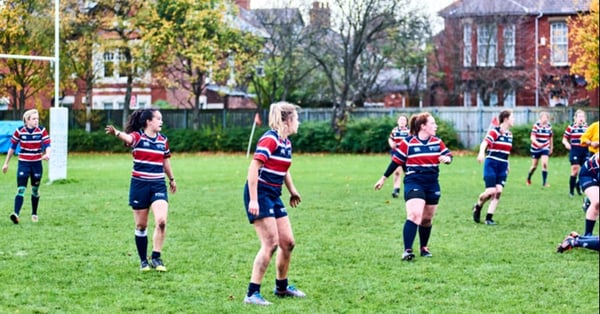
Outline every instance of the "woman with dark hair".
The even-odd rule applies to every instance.
[[[414,259],[413,244],[418,232],[420,241],[420,256],[425,257],[431,257],[432,255],[427,245],[429,240],[432,228],[432,220],[438,205],[441,195],[441,191],[438,179],[440,163],[450,164],[452,160],[452,154],[440,138],[435,136],[437,127],[434,117],[426,112],[411,116],[409,123],[410,136],[406,137],[393,152],[392,159],[387,169],[383,175],[376,183],[374,187],[377,190],[381,189],[388,177],[393,174],[398,167],[403,167],[405,171],[404,180],[404,196],[407,215],[403,231],[404,249],[402,260],[409,261]]]
[[[134,161],[129,194],[129,204],[133,210],[135,225],[135,242],[140,261],[140,271],[149,271],[151,267],[162,273],[167,270],[161,259],[161,252],[166,234],[168,206],[168,196],[165,181],[165,174],[169,181],[169,188],[172,194],[176,192],[176,184],[170,162],[171,153],[169,147],[167,137],[160,133],[163,123],[161,113],[155,109],[144,109],[133,112],[130,116],[125,131],[121,132],[111,125],[106,125],[105,132],[115,136],[131,148]],[[147,251],[148,241],[147,233],[148,217],[150,209],[154,215],[155,225],[153,236],[153,248],[150,261],[148,261]]]
[[[514,118],[511,110],[503,110],[498,117],[499,125],[490,129],[480,145],[479,152],[477,158],[479,163],[484,162],[483,177],[485,184],[485,191],[479,195],[477,203],[473,207],[473,219],[476,223],[480,223],[480,218],[482,207],[489,199],[490,201],[485,221],[486,225],[496,225],[496,222],[492,219],[496,209],[509,172],[509,162],[508,160],[512,146],[512,134],[509,129],[513,126]],[[487,156],[484,155],[487,149]]]

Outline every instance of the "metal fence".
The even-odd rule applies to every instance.
[[[427,107],[423,108],[354,108],[350,113],[350,120],[389,117],[394,119],[401,113],[409,116],[414,113],[425,111],[434,114],[437,118],[453,124],[458,133],[459,140],[464,147],[471,148],[479,144],[488,128],[493,117],[506,108],[500,107],[470,108],[461,107]],[[546,108],[524,107],[511,108],[515,118],[515,126],[533,124],[538,118],[539,112],[546,111],[550,113],[553,123],[561,123],[572,121],[574,113],[577,109],[583,109],[587,115],[587,121],[590,123],[599,119],[599,109],[595,107],[585,108],[563,107]],[[255,111],[249,110],[201,110],[198,122],[201,127],[212,128],[250,127],[254,121]],[[192,111],[184,109],[163,109],[161,111],[166,128],[176,129],[193,127],[193,118]],[[103,129],[106,124],[112,124],[121,125],[122,110],[92,110],[93,120],[91,130],[95,131]],[[331,121],[333,110],[328,108],[303,108],[300,113],[300,121]],[[85,125],[85,112],[80,110],[72,110],[69,114],[69,128],[74,129],[83,129]],[[14,113],[10,111],[0,111],[0,120],[14,120]],[[259,113],[264,124],[268,121],[268,110],[263,110]],[[42,123],[49,126],[49,121],[45,121],[42,116]]]

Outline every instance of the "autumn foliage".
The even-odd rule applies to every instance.
[[[572,44],[569,52],[571,56],[575,56],[575,60],[571,67],[571,74],[576,74],[583,75],[588,83],[587,89],[591,90],[599,86],[599,48],[599,0],[592,0],[590,4],[590,12],[581,14],[574,18],[569,20],[569,29],[573,31],[570,34],[570,40]]]

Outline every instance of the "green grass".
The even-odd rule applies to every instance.
[[[430,247],[434,256],[431,260],[418,257],[413,263],[401,262],[403,224],[406,217],[403,201],[391,198],[391,179],[380,192],[371,188],[388,165],[388,155],[295,155],[292,170],[296,185],[304,201],[290,213],[297,244],[290,271],[290,280],[309,295],[305,300],[275,299],[269,295],[274,283],[274,260],[263,282],[263,294],[275,304],[267,309],[242,304],[254,257],[259,246],[253,227],[247,221],[243,210],[242,190],[249,162],[242,153],[235,155],[174,155],[172,162],[178,185],[178,192],[171,196],[167,239],[163,252],[168,273],[140,273],[133,238],[133,218],[127,202],[131,157],[125,154],[105,155],[69,155],[68,179],[41,187],[40,223],[34,224],[29,220],[30,202],[28,188],[20,225],[13,225],[8,218],[14,198],[16,162],[14,158],[0,186],[3,195],[0,199],[0,313],[114,313],[118,312],[179,313],[471,313],[491,312],[514,313],[599,313],[599,254],[584,249],[555,254],[555,247],[570,230],[584,231],[580,197],[567,198],[569,169],[567,157],[553,157],[550,161],[549,188],[540,188],[541,174],[536,172],[533,185],[527,188],[524,183],[530,158],[511,157],[511,172],[495,218],[500,225],[492,227],[474,224],[471,219],[471,206],[482,189],[481,168],[474,156],[457,157],[452,165],[443,165],[441,171],[442,199],[435,218]]]

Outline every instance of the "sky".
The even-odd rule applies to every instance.
[[[434,18],[433,24],[434,28],[434,33],[441,30],[443,27],[443,20],[437,16],[437,12],[442,9],[451,4],[454,0],[412,0],[413,3],[421,7]],[[252,9],[261,8],[269,8],[284,7],[291,2],[295,6],[304,8],[306,7],[310,7],[315,0],[250,0],[250,5]],[[332,2],[327,0],[320,0],[320,2],[325,2],[330,4],[330,7],[333,7]]]

